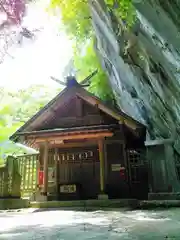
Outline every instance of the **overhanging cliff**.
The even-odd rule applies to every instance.
[[[130,31],[126,30],[125,26],[121,20],[116,17],[113,9],[109,9],[103,0],[89,0],[89,5],[91,10],[93,27],[95,31],[96,39],[95,47],[104,69],[107,73],[109,77],[111,85],[114,91],[118,105],[128,114],[147,125],[149,134],[151,139],[162,137],[167,138],[175,134],[180,124],[180,36],[179,32],[180,28],[180,21],[177,16],[180,12],[180,2],[177,0],[166,1],[158,0],[135,0],[133,2],[137,16],[137,20]]]

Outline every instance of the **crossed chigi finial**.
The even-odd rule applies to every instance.
[[[72,75],[70,75],[66,77],[66,81],[65,82],[61,81],[58,79],[54,77],[51,77],[51,79],[64,86],[69,87],[77,86],[86,87],[90,86],[90,82],[91,78],[95,76],[97,74],[98,70],[96,70],[93,72],[87,77],[79,83],[76,79],[76,77]]]

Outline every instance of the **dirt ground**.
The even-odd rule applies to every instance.
[[[180,209],[173,209],[169,210],[149,211],[129,211],[125,210],[117,211],[101,211],[87,212],[65,211],[56,210],[52,211],[32,212],[23,211],[19,212],[0,212],[0,239],[27,240],[33,239],[62,240],[85,240],[91,239],[104,240],[106,239],[117,240],[148,240],[152,239],[155,240],[172,239],[170,240],[180,239]]]

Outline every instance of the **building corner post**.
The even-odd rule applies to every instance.
[[[48,187],[48,151],[49,145],[48,147],[48,142],[45,142],[44,144],[44,148],[43,163],[44,178],[43,185],[43,194],[46,198],[47,197]]]
[[[100,165],[100,194],[98,195],[98,199],[101,200],[103,200],[108,199],[108,195],[104,193],[105,189],[105,148],[104,139],[99,139],[98,142],[99,155]]]

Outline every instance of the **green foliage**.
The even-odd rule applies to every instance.
[[[132,2],[132,0],[119,0],[121,1],[115,0],[105,0],[105,2],[108,7],[108,8],[112,9],[116,16],[121,19],[125,21],[126,22],[126,26],[129,27],[134,23],[135,19],[135,11]]]
[[[92,44],[93,35],[93,31],[91,22],[90,11],[88,3],[88,0],[51,0],[51,6],[54,10],[56,7],[60,8],[62,20],[66,31],[69,36],[74,39],[75,53],[74,52],[75,62],[75,66],[80,70],[79,77],[82,78],[86,77],[88,74],[98,68],[99,72],[97,76],[93,79],[90,90],[102,99],[107,100],[112,99],[113,95],[110,86],[109,86],[107,77],[100,66],[100,64]],[[116,16],[124,21],[127,28],[132,25],[135,16],[131,0],[104,0],[107,7],[107,11],[108,10],[112,9]],[[83,49],[83,56],[81,49]]]
[[[18,122],[20,123],[15,123],[9,126],[5,125],[7,126],[0,125],[0,142],[6,141],[10,135],[14,132],[20,127],[23,125],[23,122]]]
[[[90,14],[87,2],[87,0],[51,0],[51,7],[54,8],[59,7],[61,11],[61,15],[63,23],[67,32],[70,37],[75,38],[76,38],[76,41],[81,41],[81,42],[89,38],[91,30]]]
[[[93,47],[93,41],[90,41],[86,47],[85,48],[85,52],[80,56],[78,51],[75,52],[74,60],[76,69],[79,69],[78,75],[78,79],[82,79],[82,80],[90,74],[96,69],[98,69],[98,74],[94,77],[93,77],[91,81],[91,85],[88,90],[93,93],[100,98],[105,101],[109,101],[113,98],[113,94],[107,77],[103,70],[102,69]]]
[[[56,95],[58,91],[54,91],[54,89],[43,87],[45,86],[38,85],[32,86],[27,89],[22,89],[17,92],[9,91],[6,89],[1,88],[0,91],[1,96],[0,103],[0,161],[3,154],[12,153],[18,151],[19,153],[22,149],[14,144],[10,143],[8,140],[9,137],[31,117],[42,107]]]
[[[62,21],[66,30],[68,35],[71,37],[76,39],[76,41],[83,43],[92,36],[92,32],[91,16],[89,7],[88,2],[88,0],[51,0],[51,8],[56,9],[54,8],[59,8],[61,12]],[[106,6],[107,4],[107,9],[113,9],[117,16],[124,20],[126,20],[127,25],[132,25],[133,22],[135,17],[135,12],[131,0],[105,0]]]

